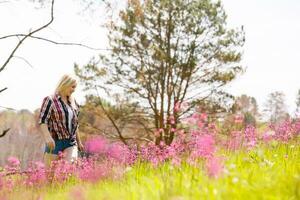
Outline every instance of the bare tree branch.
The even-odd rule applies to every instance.
[[[106,131],[96,127],[92,126],[88,123],[80,123],[84,126],[86,126],[94,129],[100,132],[98,133],[108,138],[115,139],[119,139],[119,136],[117,135],[111,134],[106,132]],[[142,141],[153,142],[151,139],[144,137],[123,137],[125,141],[126,140],[138,140]]]
[[[22,38],[18,43],[9,56],[2,66],[1,65],[0,72],[3,71],[9,62],[13,57],[15,53],[17,50],[26,39],[36,33],[46,28],[47,27],[53,22],[54,18],[53,9],[54,11],[54,1],[56,0],[52,0],[51,5],[51,17],[49,21],[49,22],[42,26],[29,33]]]
[[[30,62],[24,58],[19,56],[13,56],[13,58],[17,58],[20,59],[30,66],[32,68],[34,68],[32,64],[30,64]]]
[[[105,115],[106,115],[113,125],[117,132],[121,141],[126,145],[128,145],[121,132],[119,128],[112,117],[110,115],[104,107],[102,103],[102,101],[98,92],[97,87],[95,87],[96,92],[99,99],[99,101],[98,101],[100,106],[102,109]]]
[[[18,111],[16,109],[8,107],[2,106],[0,106],[0,108],[3,108],[9,110]]]
[[[4,130],[0,136],[0,138],[5,136],[6,134],[10,129],[9,127],[8,129]]]
[[[91,47],[87,45],[79,43],[67,42],[59,42],[49,39],[37,36],[28,36],[29,37],[35,39],[41,40],[44,41],[57,45],[75,46],[78,46],[86,48],[93,50],[100,51],[112,51],[112,49],[104,48],[99,48]],[[18,37],[22,36],[23,37],[28,35],[25,34],[11,34],[13,35],[9,35],[0,37],[0,41],[1,39],[5,39],[13,37]]]
[[[5,88],[1,89],[0,92],[0,93],[8,89],[6,86]]]

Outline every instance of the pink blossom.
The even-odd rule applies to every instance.
[[[20,164],[20,162],[18,158],[12,156],[7,159],[9,165],[14,166],[19,166]]]
[[[6,171],[10,173],[15,173],[19,171],[20,169],[20,162],[18,158],[12,156],[8,158],[7,161],[7,165],[5,167]]]
[[[262,140],[266,142],[268,142],[272,140],[275,134],[275,132],[273,131],[269,131],[271,130],[264,132],[262,136]]]
[[[243,115],[235,115],[234,118],[234,123],[238,124],[243,123],[244,118]]]
[[[255,127],[254,127],[250,125],[248,126],[247,126],[244,132],[245,134],[246,147],[249,149],[250,148],[254,148],[252,147],[256,146],[257,142],[257,136]]]
[[[87,199],[84,192],[84,188],[83,188],[79,186],[76,187],[73,188],[73,190],[72,188],[69,194],[70,198],[70,199],[77,200],[85,200]]]
[[[194,141],[192,141],[190,145],[191,145],[192,150],[191,155],[192,158],[207,158],[212,157],[215,151],[215,141],[212,135],[205,134],[203,135],[194,136]]]
[[[208,116],[207,115],[206,113],[201,113],[200,116],[200,120],[205,121],[206,121]]]
[[[295,130],[294,127],[293,123],[289,120],[287,120],[277,125],[271,126],[271,127],[275,132],[274,139],[281,141],[285,143],[289,142],[287,141],[293,138]]]
[[[98,136],[99,137],[90,138],[92,139],[87,140],[85,144],[85,148],[88,153],[97,154],[105,154],[107,152],[108,144],[107,140],[103,138]]]
[[[131,158],[131,153],[130,149],[126,145],[119,143],[114,143],[110,145],[108,151],[107,150],[107,155],[108,157],[113,159],[113,160],[118,162],[121,163],[125,164],[126,163],[131,162],[132,156]]]
[[[213,178],[217,178],[221,175],[224,168],[224,163],[223,165],[224,159],[222,158],[213,156],[206,160],[206,164],[205,165],[208,176]]]
[[[30,168],[28,170],[29,173],[26,174],[25,184],[29,186],[39,186],[45,184],[47,181],[47,172],[44,163],[38,161],[33,163],[32,163]]]
[[[242,147],[242,144],[243,136],[241,132],[242,131],[232,131],[229,138],[228,137],[227,144],[227,148],[231,150],[236,150]]]
[[[111,171],[112,170],[111,163],[109,166],[106,164],[105,163],[101,164],[97,164],[93,161],[90,160],[90,161],[84,163],[84,164],[80,170],[79,169],[78,177],[82,180],[94,183],[99,181],[103,178],[107,177]]]

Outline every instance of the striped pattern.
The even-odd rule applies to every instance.
[[[51,133],[53,138],[56,139],[74,139],[74,143],[76,140],[76,132],[78,128],[78,113],[79,115],[78,108],[79,107],[76,103],[76,108],[72,108],[73,115],[72,122],[71,130],[68,129],[68,121],[69,115],[68,110],[65,103],[63,101],[59,95],[54,95],[53,97],[49,96],[45,97],[42,104],[40,111],[39,118],[39,124],[47,124],[49,132]]]

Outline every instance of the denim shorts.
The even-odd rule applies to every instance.
[[[50,151],[50,148],[46,145],[45,149],[45,153],[56,154],[57,156],[59,152],[63,152],[66,149],[75,145],[76,145],[76,141],[75,143],[74,140],[68,139],[57,140],[59,139],[53,141],[55,141],[55,148]]]

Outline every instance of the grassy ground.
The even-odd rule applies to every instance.
[[[79,183],[74,180],[70,181],[62,187],[60,186],[49,187],[25,192],[30,197],[34,199],[41,195],[43,199],[86,199],[90,200],[109,199],[126,199],[131,200],[136,199],[140,200],[153,199],[169,199],[173,200],[190,199],[250,199],[269,200],[274,199],[287,200],[300,199],[300,147],[295,145],[274,145],[270,147],[265,147],[247,152],[220,152],[220,155],[225,156],[225,170],[222,176],[217,179],[207,177],[200,164],[198,167],[192,166],[184,163],[179,167],[175,167],[167,163],[158,167],[153,167],[149,164],[137,164],[131,168],[128,168],[123,178],[116,180],[107,180],[99,182],[95,184]],[[15,198],[21,197],[18,194]]]

